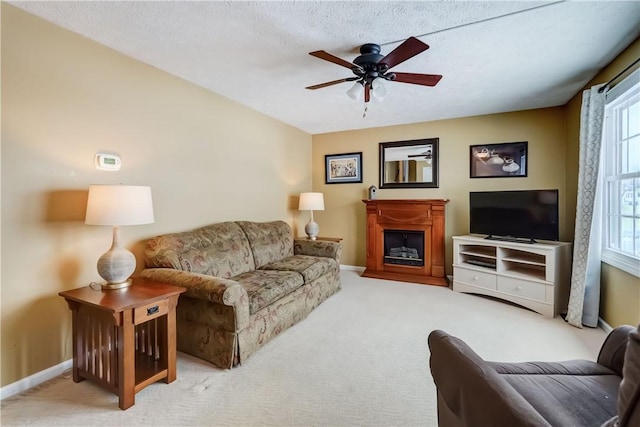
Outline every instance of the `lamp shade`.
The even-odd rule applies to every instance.
[[[149,224],[154,222],[154,217],[151,191],[150,187],[146,186],[112,185],[90,185],[89,190],[85,223],[91,225],[109,225],[113,226]]]
[[[324,204],[323,193],[315,192],[309,192],[305,193],[301,193],[299,199],[299,210],[309,210],[313,211],[324,210]]]

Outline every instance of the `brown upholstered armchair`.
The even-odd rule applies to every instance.
[[[603,344],[596,362],[584,360],[553,362],[502,363],[485,361],[461,340],[437,329],[429,335],[428,344],[431,351],[430,367],[437,388],[438,426],[508,427],[529,426],[533,427],[548,426],[612,426],[631,427],[640,425],[640,331],[630,326],[621,326],[611,331]]]

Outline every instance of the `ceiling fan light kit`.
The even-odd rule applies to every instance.
[[[349,97],[353,100],[355,100],[359,99],[362,95],[364,91],[364,88],[361,82],[355,82],[351,88],[346,92]]]
[[[315,51],[308,54],[316,57],[350,69],[355,76],[306,87],[306,89],[314,90],[345,82],[354,81],[353,86],[347,91],[347,95],[352,99],[356,100],[364,94],[365,110],[365,116],[367,110],[366,105],[370,100],[372,95],[376,100],[381,101],[387,93],[384,81],[392,81],[427,86],[435,86],[441,79],[442,75],[392,72],[388,72],[391,68],[430,48],[427,44],[414,37],[410,37],[385,56],[380,54],[380,48],[378,44],[368,43],[361,46],[359,55],[351,63],[324,51]]]
[[[383,79],[377,78],[372,81],[371,85],[372,89],[372,94],[375,99],[381,100],[386,96],[387,92]]]

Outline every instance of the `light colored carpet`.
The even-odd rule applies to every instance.
[[[151,385],[136,395],[136,405],[125,411],[118,410],[117,397],[86,381],[76,384],[69,378],[60,377],[22,394],[3,401],[0,414],[2,425],[99,425],[122,426],[145,425],[163,426],[176,425],[241,426],[264,425],[291,426],[344,426],[437,425],[435,391],[428,365],[427,335],[434,329],[442,329],[463,339],[484,358],[503,361],[594,359],[606,334],[600,329],[578,329],[568,325],[560,318],[550,319],[518,307],[477,296],[455,293],[445,288],[363,278],[353,271],[342,271],[343,290],[323,303],[302,322],[274,339],[240,367],[227,371],[217,369],[205,362],[182,353],[178,357],[178,379],[170,385],[161,382]]]

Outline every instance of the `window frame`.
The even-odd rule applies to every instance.
[[[620,182],[627,179],[640,180],[640,172],[630,172],[622,170],[618,162],[624,159],[628,162],[628,157],[617,155],[620,145],[620,139],[626,139],[620,136],[620,111],[640,100],[640,69],[637,69],[623,81],[607,92],[605,110],[602,144],[602,158],[600,182],[603,194],[602,201],[602,251],[601,258],[603,262],[637,277],[640,277],[640,256],[634,256],[609,246],[610,238],[610,211],[609,206],[613,203],[619,203],[620,191],[616,190],[615,201],[610,194],[611,183]],[[634,205],[631,217],[635,222],[640,215],[640,205]],[[615,214],[619,222],[625,216],[619,209]],[[634,186],[632,191],[636,197],[640,188]],[[627,141],[638,136],[634,134],[625,136]],[[640,229],[636,228],[636,232],[640,232]],[[630,238],[635,239],[635,234]],[[630,149],[626,148],[627,154]]]

